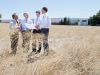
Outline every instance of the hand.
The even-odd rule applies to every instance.
[[[39,25],[37,25],[35,26],[38,31],[40,29]]]

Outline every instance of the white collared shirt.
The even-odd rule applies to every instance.
[[[10,29],[19,28],[18,22],[19,24],[20,22],[20,21],[19,19],[17,24],[16,20],[13,19],[9,24]]]
[[[40,17],[36,17],[34,20],[34,29],[36,29],[35,26],[38,25],[40,26],[41,24],[41,18]]]
[[[51,18],[46,14],[45,13],[42,17],[42,19],[41,23],[40,28],[50,28],[51,24]]]
[[[28,18],[29,19],[25,19],[21,21],[21,23],[23,27],[24,28],[25,28],[25,27],[29,29],[33,29],[32,25],[33,27],[33,21],[32,20]],[[23,29],[23,30],[24,30],[25,29]]]
[[[28,18],[29,19],[24,19],[20,22],[24,25],[31,24],[33,24],[33,21],[32,20]]]

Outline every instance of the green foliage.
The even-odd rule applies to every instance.
[[[0,23],[1,21],[2,15],[0,13]]]
[[[70,25],[70,19],[66,17],[64,17],[60,22],[61,25]]]
[[[98,14],[91,16],[93,17],[90,17],[88,21],[89,21],[89,25],[96,26],[100,26],[100,11],[98,12],[96,13]]]

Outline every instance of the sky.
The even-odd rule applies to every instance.
[[[58,17],[63,17],[67,16],[65,17],[76,18],[87,18],[95,14],[100,10],[100,0],[0,0],[0,12],[2,15],[2,19],[11,19],[12,12],[13,13],[15,12],[20,16],[18,17],[23,18],[23,15],[21,15],[25,12],[28,12],[29,13],[31,18],[34,18],[35,14],[36,9],[37,10],[41,10],[41,8],[45,6],[48,7],[49,11],[48,13],[51,17],[60,18]]]

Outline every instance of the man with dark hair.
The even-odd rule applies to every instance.
[[[36,18],[34,20],[34,27],[32,37],[32,51],[36,53],[40,53],[41,49],[41,43],[39,41],[40,36],[41,32],[40,27],[41,22],[40,15],[40,11],[36,11]],[[37,47],[36,43],[38,42],[38,49],[35,47]]]
[[[47,7],[43,7],[41,11],[43,15],[40,28],[41,28],[41,32],[44,36],[43,41],[43,45],[45,54],[48,55],[49,47],[48,41],[49,29],[51,25],[51,20],[49,16],[47,15],[48,9]]]
[[[19,35],[20,23],[17,15],[15,14],[13,14],[12,17],[12,21],[10,23],[10,32],[11,46],[11,54],[15,55],[17,50],[18,43]]]
[[[43,7],[42,10],[45,10],[43,11],[48,12],[48,8],[47,7]]]

